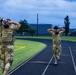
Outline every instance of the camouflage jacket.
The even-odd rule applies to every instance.
[[[14,33],[19,27],[17,26],[19,25],[13,25],[15,26],[10,25],[9,28],[6,28],[2,27],[4,26],[0,27],[0,44],[9,44],[13,45],[15,40]]]
[[[50,31],[51,36],[52,34],[53,44],[59,45],[60,43],[61,45],[61,35],[63,32],[64,31],[59,31],[59,32],[58,36],[57,33],[56,35],[54,31]]]

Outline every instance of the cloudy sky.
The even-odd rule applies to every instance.
[[[64,26],[64,19],[66,16],[67,15],[69,16],[70,22],[70,27],[76,28],[76,0],[0,0],[0,17],[2,17],[6,19],[6,18],[10,18],[11,20],[15,21],[19,22],[18,21],[26,19],[28,23],[37,23],[37,12],[39,16],[39,23],[44,23],[45,25],[45,23],[57,25],[62,26]]]

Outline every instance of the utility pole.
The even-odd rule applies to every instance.
[[[38,16],[38,12],[37,15],[37,37],[38,35],[38,19],[39,21]]]

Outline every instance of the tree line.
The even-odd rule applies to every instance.
[[[21,20],[19,23],[21,24],[21,27],[17,30],[17,34],[18,33],[22,35],[24,31],[25,32],[28,34],[33,36],[35,34],[36,30],[30,27],[30,24],[24,19],[25,20]]]
[[[24,19],[25,20],[20,20],[20,22],[18,22],[22,25],[21,26],[19,30],[17,30],[17,33],[21,34],[21,36],[23,32],[27,32],[26,33],[33,36],[36,32],[36,30],[30,27],[30,24]],[[68,14],[64,19],[64,24],[65,28],[64,26],[65,30],[65,36],[68,36],[70,24],[70,20]],[[73,32],[74,35],[76,35],[76,32]]]

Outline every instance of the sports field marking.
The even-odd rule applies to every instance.
[[[19,50],[26,47],[27,46],[15,46],[15,51]]]
[[[68,48],[69,48],[72,60],[75,71],[76,74],[76,67],[74,59],[72,52],[72,50],[70,46],[68,44]]]
[[[45,74],[53,58],[53,56],[52,56],[49,62],[45,68],[42,74],[42,75],[46,75]]]

